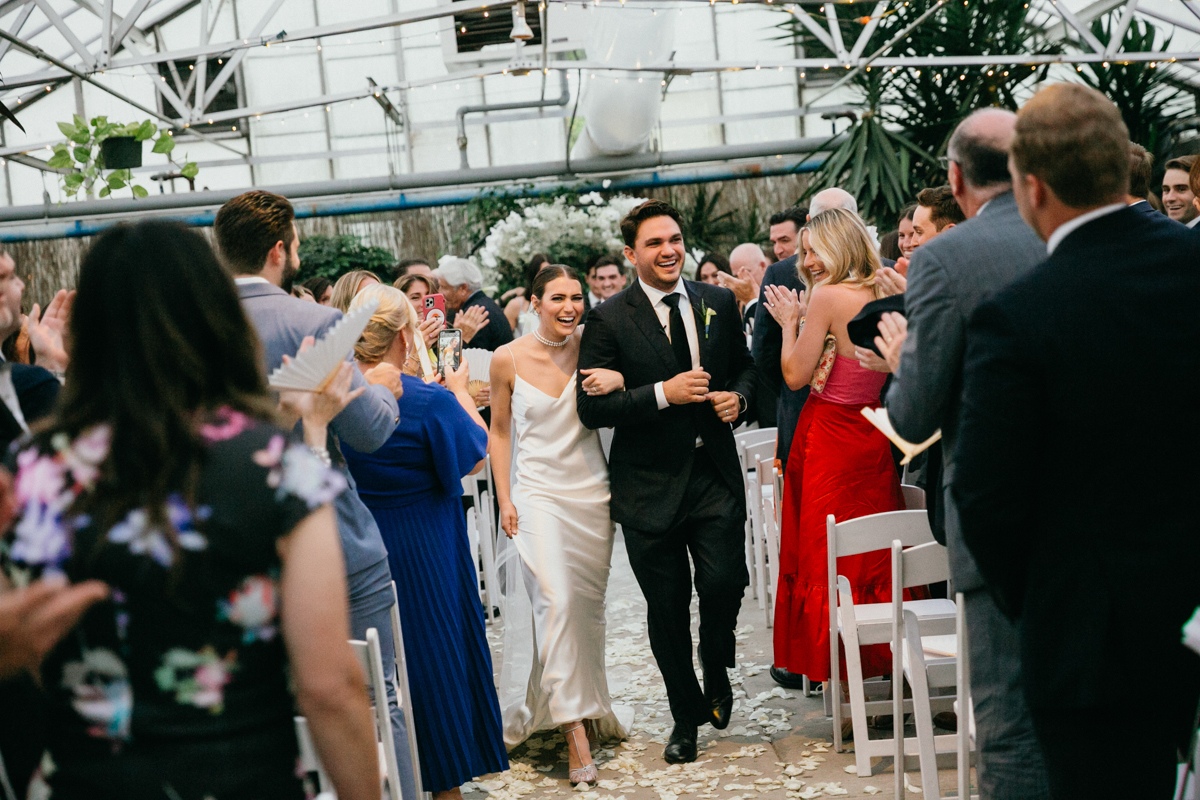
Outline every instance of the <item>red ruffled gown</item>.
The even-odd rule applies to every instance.
[[[857,360],[838,355],[822,393],[811,392],[800,415],[787,464],[781,522],[780,574],[774,624],[774,665],[817,682],[830,679],[829,621],[826,534],[826,516],[831,514],[839,521],[905,508],[888,440],[860,412],[865,405],[877,405],[886,374],[864,369]],[[837,573],[849,578],[856,603],[891,602],[890,551],[881,551],[840,558]],[[892,666],[890,648],[886,645],[862,646],[863,677],[890,674]],[[840,672],[845,677],[844,659]],[[925,596],[923,589],[913,596]]]

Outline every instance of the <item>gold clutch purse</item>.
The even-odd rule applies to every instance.
[[[823,392],[836,359],[837,347],[836,337],[832,334],[827,334],[821,356],[810,381],[811,389],[819,393]]]

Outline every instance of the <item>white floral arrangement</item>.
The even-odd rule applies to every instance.
[[[483,269],[485,286],[499,283],[501,264],[523,267],[535,253],[542,252],[559,261],[582,260],[592,253],[619,253],[624,246],[619,227],[621,218],[646,199],[617,194],[605,200],[597,191],[578,196],[577,203],[568,203],[565,197],[556,197],[552,202],[523,201],[521,211],[509,213],[508,217],[493,225],[479,254]]]

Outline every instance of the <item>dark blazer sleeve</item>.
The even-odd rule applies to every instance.
[[[743,327],[739,324],[725,326],[730,350],[728,368],[727,391],[737,392],[745,398],[747,407],[743,415],[750,413],[754,407],[758,378],[755,361],[746,345],[746,339]],[[728,308],[731,318],[741,320],[736,300],[729,290],[724,290],[722,294],[727,295],[724,305]]]
[[[653,383],[622,391],[613,392],[603,396],[590,396],[584,391],[581,378],[576,385],[577,410],[581,421],[586,428],[593,429],[650,421],[659,413]],[[589,314],[588,322],[583,331],[578,364],[580,369],[603,368],[622,372],[621,350],[608,315],[612,312],[613,302],[596,306]]]
[[[1033,544],[1030,535],[1035,511],[1030,500],[1034,495],[1029,464],[1038,458],[1040,436],[1037,414],[1043,394],[1032,354],[1023,345],[1020,326],[994,301],[978,307],[968,323],[963,406],[955,459],[957,471],[951,489],[959,514],[963,538],[1000,610],[1014,620],[1020,616]]]
[[[905,296],[905,312],[909,332],[902,347],[900,367],[887,393],[886,402],[889,417],[897,433],[910,442],[922,442],[934,434],[945,420],[964,346],[964,320],[957,307],[945,264],[935,256],[918,248],[909,271],[909,282]]]
[[[14,389],[18,397],[27,424],[31,424],[49,415],[52,411],[57,400],[61,385],[54,375],[42,367],[14,363],[12,370],[12,377]]]
[[[755,319],[752,340],[752,354],[760,376],[766,385],[776,394],[780,393],[783,382],[781,367],[782,331],[779,325],[766,309],[765,287],[769,285],[780,285],[779,272],[780,263],[770,267],[764,277],[758,301],[755,307]]]

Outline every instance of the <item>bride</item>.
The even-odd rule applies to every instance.
[[[589,738],[623,738],[625,733],[612,711],[605,668],[605,598],[615,531],[610,519],[608,471],[597,432],[584,428],[577,415],[574,390],[580,338],[578,326],[584,310],[582,283],[574,272],[563,265],[546,265],[532,281],[531,307],[539,319],[534,331],[497,350],[491,364],[492,420],[492,460],[502,528],[519,554],[520,572],[532,603],[533,643],[515,645],[511,629],[524,622],[511,612],[506,618],[505,674],[501,683],[523,684],[501,701],[506,745],[514,747],[536,731],[556,724],[568,739],[570,781],[595,783],[598,773],[590,755]],[[625,386],[620,372],[585,369],[584,390],[601,396]],[[509,665],[528,663],[527,678]],[[515,463],[512,458],[512,435],[517,443]]]

